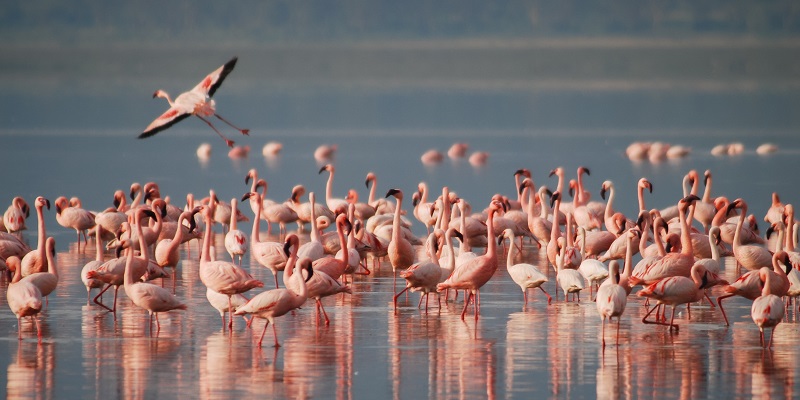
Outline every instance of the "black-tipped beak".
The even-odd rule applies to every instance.
[[[400,192],[400,190],[398,189],[393,188],[388,191],[385,197],[386,198],[390,197],[388,196],[393,196]]]
[[[327,169],[327,166],[324,166],[320,168],[318,172],[318,174],[320,174]]]
[[[605,184],[601,189],[600,194],[602,199],[605,200],[606,198],[606,190]]]
[[[248,199],[255,195],[255,193],[249,192],[247,193],[245,193],[241,199],[241,202],[243,202]]]

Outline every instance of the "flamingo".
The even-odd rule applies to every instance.
[[[154,284],[143,282],[137,282],[138,278],[135,278],[134,267],[134,250],[129,248],[125,265],[124,281],[123,285],[126,294],[135,305],[148,311],[150,317],[148,327],[152,332],[152,320],[154,315],[158,333],[160,330],[160,325],[158,317],[158,313],[174,310],[186,310],[187,306],[181,302],[171,293],[168,290]],[[129,240],[125,242],[130,247],[131,242]],[[144,250],[141,253],[146,254]],[[147,261],[146,255],[144,260]]]
[[[333,181],[335,173],[335,167],[331,164],[327,164],[320,168],[318,173],[321,174],[325,171],[329,171],[329,175],[326,186],[326,204],[329,209],[334,212],[334,214],[346,213],[347,207],[347,202],[345,199],[332,197]]]
[[[101,224],[96,224],[95,228],[96,232],[95,237],[96,255],[95,259],[85,264],[81,271],[81,279],[87,290],[87,305],[90,304],[91,297],[90,296],[91,289],[96,288],[101,288],[105,285],[103,282],[97,279],[91,279],[87,276],[89,271],[93,271],[100,267],[104,262],[104,256],[102,244],[100,238],[104,229]]]
[[[20,260],[15,256],[11,256],[5,261],[16,267],[14,277],[7,289],[7,302],[11,310],[18,319],[18,339],[22,340],[21,326],[23,317],[31,316],[36,324],[37,330],[37,336],[40,342],[42,336],[39,322],[37,316],[41,312],[42,306],[42,296],[39,288],[29,281],[21,281],[21,266],[17,265]]]
[[[772,256],[767,248],[757,245],[744,245],[741,238],[742,234],[742,229],[744,221],[744,216],[747,215],[747,204],[743,199],[739,198],[732,203],[730,207],[741,209],[741,215],[737,223],[733,244],[733,254],[737,262],[742,266],[749,270],[758,270],[762,267],[768,267],[772,265]]]
[[[397,270],[403,270],[411,266],[415,261],[415,254],[411,244],[401,233],[401,215],[403,196],[403,192],[399,189],[391,189],[387,192],[386,197],[392,196],[396,198],[397,203],[393,220],[391,239],[388,246],[388,254],[393,270],[393,284],[394,290],[396,293],[396,282]]]
[[[56,289],[59,279],[56,262],[54,258],[55,252],[55,239],[52,237],[48,237],[46,241],[47,272],[38,272],[25,276],[22,280],[30,282],[38,288],[42,297],[47,297]]]
[[[617,327],[616,344],[619,345],[619,331],[620,319],[626,307],[628,293],[624,287],[619,284],[619,273],[617,263],[612,263],[609,267],[609,271],[610,279],[608,280],[609,284],[601,285],[597,293],[596,306],[602,320],[602,328],[601,332],[602,340],[602,346],[605,347],[605,326],[606,318],[610,320],[617,317]]]
[[[517,246],[510,246],[507,258],[507,271],[514,282],[519,285],[523,293],[525,307],[528,301],[527,289],[538,287],[548,298],[548,306],[552,301],[552,297],[543,289],[543,284],[550,280],[533,265],[528,263],[513,263],[513,253]],[[514,241],[514,231],[507,228],[504,232],[504,237],[508,238],[512,244]]]
[[[241,266],[243,256],[246,252],[248,247],[248,242],[246,234],[237,228],[237,198],[232,198],[230,202],[232,211],[230,221],[230,228],[226,234],[224,240],[224,245],[231,258],[232,262],[236,262],[235,258],[238,257],[238,265]]]
[[[211,220],[213,213],[214,204],[212,202],[202,210],[206,219],[206,231],[204,237],[200,261],[199,275],[201,280],[205,286],[217,292],[228,296],[228,308],[230,315],[228,327],[232,330],[233,322],[232,318],[233,314],[233,309],[231,297],[236,294],[243,293],[257,287],[263,287],[263,283],[253,277],[241,268],[234,264],[223,261],[212,261],[210,255],[211,235]],[[251,247],[252,254],[257,253]]]
[[[441,278],[444,272],[439,263],[439,258],[437,257],[438,247],[437,235],[441,233],[440,229],[429,234],[426,244],[426,249],[430,258],[416,263],[410,266],[405,270],[400,272],[400,276],[406,280],[406,287],[402,290],[393,296],[394,309],[397,310],[397,300],[405,291],[420,291],[426,300],[426,312],[427,314],[428,297],[429,293],[436,292],[436,287],[442,281]],[[452,254],[452,245],[448,251]],[[452,263],[455,258],[451,257]]]
[[[764,328],[772,328],[773,332],[766,347],[771,348],[774,335],[774,329],[782,320],[785,314],[785,306],[780,297],[770,293],[771,274],[768,268],[764,267],[760,272],[761,278],[765,283],[760,297],[756,298],[751,307],[751,316],[754,322],[759,328],[761,345],[764,346],[765,339],[764,334]]]
[[[264,267],[269,268],[273,275],[276,289],[279,288],[277,274],[278,271],[284,270],[288,257],[284,254],[281,243],[268,241],[261,241],[259,232],[260,224],[260,218],[258,218],[263,209],[263,204],[261,195],[256,192],[251,192],[243,195],[242,202],[249,198],[255,198],[257,203],[257,208],[251,233],[250,244],[251,257]]]
[[[279,288],[260,293],[252,298],[245,304],[237,308],[234,314],[239,315],[252,314],[254,319],[256,317],[267,319],[258,342],[258,347],[261,347],[264,335],[268,326],[272,323],[275,342],[275,348],[280,347],[277,337],[275,322],[275,318],[282,316],[293,310],[300,308],[307,301],[308,291],[306,281],[312,278],[314,274],[310,261],[306,258],[287,266],[285,273],[284,282],[288,281],[292,274],[286,272],[292,271],[299,276],[302,276],[301,272],[304,268],[308,273],[308,278],[300,280],[299,291],[296,292],[289,288],[285,289]]]
[[[342,251],[342,258],[330,257],[323,257],[313,262],[313,267],[316,271],[320,271],[325,273],[333,279],[337,279],[343,275],[349,266],[349,260],[350,256],[349,251]],[[345,214],[339,214],[336,219],[336,232],[339,238],[339,242],[344,245],[346,242],[345,236],[345,231],[349,231],[353,228]],[[341,248],[346,250],[346,245]]]
[[[593,286],[597,285],[598,287],[609,275],[609,271],[603,262],[596,259],[587,258],[586,253],[586,231],[583,227],[579,227],[579,236],[583,238],[581,248],[581,257],[582,261],[578,267],[578,270],[583,277],[589,282],[590,292],[590,298],[591,300]]]
[[[581,290],[585,289],[584,282],[584,278],[578,270],[574,269],[569,269],[564,267],[564,259],[566,255],[567,246],[565,238],[561,237],[554,240],[558,249],[555,266],[557,271],[556,280],[564,292],[565,298],[565,302],[569,301],[568,296],[569,293],[578,294],[578,301],[580,301],[579,295]]]
[[[6,231],[10,233],[14,233],[26,229],[25,222],[26,218],[28,218],[30,214],[30,210],[29,206],[22,197],[17,196],[12,199],[12,204],[7,209],[3,215],[2,221]]]
[[[217,292],[210,288],[207,288],[206,297],[209,302],[220,314],[223,329],[225,329],[226,322],[225,319],[225,313],[229,312],[228,303],[228,296]],[[250,300],[242,294],[235,294],[231,296],[231,304],[235,310],[247,303]],[[249,326],[250,322],[247,317],[243,317]]]
[[[56,218],[57,222],[62,226],[66,228],[70,228],[75,230],[78,238],[78,244],[80,248],[81,234],[84,238],[84,243],[88,243],[88,237],[85,231],[95,226],[95,215],[92,213],[82,208],[70,206],[66,197],[60,196],[54,202],[57,211]]]
[[[493,225],[494,214],[503,209],[503,205],[499,202],[493,201],[490,205],[488,210],[487,225],[487,238],[488,242],[485,254],[474,258],[457,267],[448,279],[437,285],[437,291],[441,291],[452,288],[457,290],[461,289],[469,291],[468,292],[464,308],[461,314],[461,318],[463,321],[471,299],[474,297],[475,319],[479,319],[480,295],[480,288],[487,283],[497,269],[498,263],[496,249],[495,235]],[[398,198],[398,209],[400,202]]]
[[[150,137],[168,128],[191,115],[195,115],[215,131],[226,143],[230,147],[234,147],[234,142],[225,137],[206,117],[214,116],[245,135],[249,135],[249,129],[240,129],[216,113],[215,101],[211,98],[227,76],[234,69],[238,57],[235,57],[208,75],[191,90],[180,94],[173,101],[165,91],[159,89],[153,94],[153,98],[159,97],[164,98],[168,101],[170,107],[167,111],[157,118],[139,135],[139,139]]]
[[[36,209],[38,221],[38,242],[36,249],[24,255],[21,261],[22,276],[26,276],[32,273],[39,272],[43,272],[47,267],[47,263],[45,251],[46,241],[46,232],[43,211],[44,207],[50,210],[50,202],[45,197],[40,196],[35,199],[34,206]]]
[[[704,291],[702,290],[705,272],[704,267],[700,264],[694,264],[691,269],[691,279],[684,276],[673,276],[657,281],[636,294],[640,297],[647,297],[657,300],[657,305],[652,307],[641,321],[644,323],[650,323],[666,325],[677,330],[679,326],[674,324],[674,315],[676,306],[682,304],[696,302],[702,299]],[[672,306],[672,314],[669,324],[656,321],[647,320],[647,317],[661,304]]]
[[[309,242],[304,243],[298,250],[298,256],[310,258],[313,262],[325,256],[325,251],[322,241],[321,243],[320,233],[317,224],[316,217],[315,196],[314,192],[309,192],[309,201],[311,205],[310,210],[311,216],[310,220],[311,224],[310,238]]]
[[[389,202],[385,199],[377,199],[375,198],[377,187],[377,175],[373,172],[369,172],[366,177],[365,184],[369,190],[368,204],[376,208],[376,214],[393,214],[395,206],[394,203]]]
[[[781,201],[778,193],[773,191],[771,205],[767,211],[764,217],[764,221],[768,223],[773,224],[779,221],[783,221],[784,211],[784,205]]]
[[[183,225],[186,220],[189,224],[188,234],[191,234],[196,228],[194,216],[201,210],[198,206],[191,211],[185,211],[178,217],[178,227],[175,231],[174,237],[170,239],[163,239],[158,242],[154,251],[156,263],[162,268],[171,267],[176,268],[180,258],[179,246],[183,241],[184,232]]]

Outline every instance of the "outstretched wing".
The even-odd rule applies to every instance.
[[[193,91],[203,93],[209,97],[213,96],[215,92],[220,86],[226,77],[234,68],[238,59],[236,56],[229,61],[207,76],[191,90]]]
[[[140,139],[146,138],[154,135],[168,128],[191,115],[191,114],[180,111],[174,107],[170,107],[166,112],[154,120],[138,137]]]

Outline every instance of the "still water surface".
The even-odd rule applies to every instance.
[[[272,348],[269,331],[261,350],[255,344],[264,322],[258,320],[251,330],[238,318],[232,335],[222,329],[218,313],[207,302],[199,277],[196,247],[182,247],[182,261],[174,276],[175,293],[190,307],[187,311],[162,314],[162,330],[151,336],[146,329],[147,314],[120,295],[118,320],[99,307],[86,304],[86,292],[78,276],[83,265],[95,258],[93,246],[77,249],[74,232],[58,226],[53,209],[44,213],[49,235],[56,237],[61,280],[41,318],[44,339],[37,344],[34,325],[23,321],[23,342],[16,339],[17,323],[1,295],[0,365],[8,372],[0,376],[0,389],[9,397],[68,398],[242,398],[254,395],[295,398],[627,398],[796,398],[800,334],[795,310],[776,330],[773,352],[760,348],[757,329],[749,317],[749,302],[735,297],[726,303],[732,326],[726,327],[718,310],[705,305],[694,306],[690,322],[679,308],[679,333],[639,322],[646,311],[638,297],[631,296],[621,324],[619,346],[600,347],[600,317],[585,293],[580,303],[564,303],[562,296],[549,307],[541,293],[531,291],[531,302],[523,308],[522,295],[505,270],[505,254],[494,277],[482,290],[482,318],[460,320],[462,302],[433,306],[427,313],[417,308],[418,294],[401,297],[399,311],[392,312],[392,269],[385,261],[369,275],[355,278],[353,294],[324,299],[332,325],[317,324],[311,303],[296,313],[276,320],[281,348]],[[437,192],[445,184],[478,207],[483,207],[494,192],[514,196],[513,171],[529,167],[538,185],[556,186],[548,171],[563,165],[571,176],[579,164],[592,168],[587,183],[596,198],[603,179],[614,180],[619,194],[617,209],[631,216],[636,211],[635,186],[639,177],[649,177],[656,189],[647,197],[648,207],[665,207],[680,198],[680,179],[690,168],[714,172],[714,194],[745,198],[761,220],[774,190],[785,194],[786,203],[794,200],[797,177],[777,173],[796,158],[799,148],[789,135],[776,132],[772,139],[789,144],[774,156],[762,157],[751,151],[759,141],[740,135],[751,150],[738,157],[714,158],[707,153],[720,137],[699,138],[690,132],[672,138],[696,149],[688,159],[656,165],[630,162],[621,153],[635,135],[625,132],[594,135],[564,131],[555,138],[548,132],[502,132],[442,133],[377,131],[367,135],[337,135],[335,195],[353,188],[366,197],[363,179],[368,171],[376,171],[380,195],[393,186],[410,193],[424,180]],[[223,199],[238,198],[248,190],[243,175],[253,167],[270,182],[268,198],[285,199],[298,182],[322,196],[327,178],[311,155],[318,144],[331,142],[331,136],[302,132],[259,133],[249,158],[230,161],[222,142],[208,130],[176,131],[143,141],[120,135],[100,136],[77,132],[9,134],[0,152],[6,170],[1,179],[5,201],[14,196],[80,196],[87,209],[99,210],[111,205],[113,190],[127,190],[132,182],[156,181],[179,204],[189,191],[201,198],[212,187]],[[488,165],[477,170],[462,160],[425,168],[418,158],[428,148],[444,149],[457,139],[491,153]],[[548,293],[555,293],[555,277],[543,254],[528,244],[518,260],[534,263],[549,275]],[[257,144],[268,139],[282,140],[285,151],[276,159],[264,159]],[[211,160],[201,164],[193,153],[198,143],[206,139],[215,146]],[[272,282],[271,272],[251,262],[248,254],[243,266],[263,282]],[[732,282],[738,275],[729,259],[723,275]],[[215,236],[218,259],[225,259],[221,232]],[[23,237],[35,243],[35,230],[27,230]],[[416,222],[414,232],[421,236],[425,229]],[[250,222],[239,227],[249,233]]]

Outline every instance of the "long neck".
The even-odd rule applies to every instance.
[[[42,206],[37,206],[38,228],[38,245],[37,250],[39,251],[40,259],[45,260],[46,255],[44,254],[46,245],[46,234],[45,225]]]
[[[212,222],[210,215],[211,215],[211,210],[204,210],[205,218],[206,222],[205,231],[203,239],[203,245],[201,251],[201,263],[213,261],[211,259],[210,250],[211,242],[213,233],[211,228]],[[258,238],[257,237],[257,232],[258,218],[256,218],[256,222],[254,224],[254,237]],[[258,241],[255,238],[254,241]]]
[[[496,256],[496,245],[495,238],[496,238],[493,225],[493,222],[495,211],[494,209],[490,209],[488,214],[487,223],[487,235],[488,241],[486,251],[486,256],[494,259]]]
[[[257,199],[256,211],[256,215],[253,224],[251,234],[251,244],[259,243],[260,241],[259,233],[260,225],[260,217],[262,213],[263,205],[263,201],[260,195],[257,194],[253,196]]]
[[[370,178],[371,184],[369,192],[368,203],[370,205],[374,205],[375,201],[377,181],[375,178]]]
[[[681,254],[686,255],[693,255],[693,248],[691,239],[690,228],[685,214],[686,210],[679,207],[679,219],[681,226],[681,244],[682,248],[681,250]]]
[[[607,220],[611,218],[614,213],[613,208],[613,204],[615,197],[615,192],[614,187],[612,184],[609,188],[609,196],[604,213],[604,218]]]
[[[626,240],[627,243],[622,276],[626,277],[630,277],[632,272],[632,257],[633,253],[632,246],[632,238],[629,234]],[[639,241],[645,242],[644,237]]]
[[[58,277],[57,265],[53,257],[53,253],[55,252],[54,244],[54,240],[52,239],[47,242],[46,254],[48,265],[48,272],[52,274],[57,277]]]
[[[586,241],[587,243],[586,237],[586,233],[585,228],[581,227],[579,227],[579,233],[582,237],[581,250],[581,260],[587,259],[586,258]]]
[[[140,218],[137,218],[136,225],[136,229],[138,237],[139,242],[140,252],[144,261],[144,265],[148,265],[149,261],[149,253],[146,241],[143,234]],[[159,224],[160,225],[160,219],[159,214],[160,213],[156,212],[156,216]],[[130,251],[133,252],[133,250],[131,247]],[[159,225],[159,231],[160,227]]]
[[[701,200],[705,203],[710,203],[711,197],[712,182],[712,178],[709,174],[706,179],[705,184],[704,194]]]
[[[577,179],[577,189],[576,198],[580,204],[585,204],[589,201],[586,197],[586,193],[584,191],[583,181],[582,177],[583,173],[579,173]]]
[[[133,271],[133,265],[134,251],[132,247],[127,250],[126,261],[124,271],[124,278],[123,282],[126,287],[130,285],[134,284]]]
[[[638,189],[638,195],[639,211],[641,211],[646,210],[644,196],[644,186],[639,184]]]
[[[639,243],[639,250],[640,254],[644,254],[647,247],[647,243],[649,238],[651,224],[649,218],[645,218],[640,240]]]
[[[656,244],[658,251],[659,255],[662,256],[666,255],[666,250],[664,246],[664,242],[662,240],[661,229],[658,224],[654,224],[654,243]]]
[[[401,225],[401,206],[403,198],[402,196],[397,196],[397,203],[393,220],[392,241],[399,241],[401,236],[401,231],[400,233]]]
[[[445,241],[447,246],[447,250],[450,257],[449,256],[448,265],[445,267],[451,271],[455,270],[455,252],[454,247],[452,241],[452,235],[449,233],[445,235]]]
[[[460,222],[461,230],[463,238],[461,245],[459,249],[460,253],[472,251],[469,243],[469,239],[467,234],[465,225],[466,223],[466,207],[463,199],[459,205],[460,215]]]
[[[101,224],[96,224],[96,235],[95,240],[96,256],[95,260],[100,262],[104,262],[104,256],[102,242],[101,238],[102,228]]]
[[[544,201],[544,197],[541,195],[544,194],[544,190],[540,189],[543,193],[539,193],[540,213],[540,217],[544,219],[547,219],[549,215],[549,207],[546,201]]]
[[[231,215],[229,223],[229,230],[232,231],[237,229],[237,203],[236,199],[232,199],[231,202]]]
[[[311,222],[310,220],[311,226],[310,238],[312,242],[313,241],[320,242],[320,237],[318,228],[316,220],[315,201],[315,196],[312,191],[309,195],[310,208]]]
[[[347,244],[347,239],[344,233],[344,224],[337,221],[337,232],[342,249],[342,260],[345,265],[349,265],[349,252]]]
[[[334,176],[334,172],[332,168],[329,173],[329,177],[327,181],[326,188],[326,203],[328,203],[328,207],[330,207],[330,202],[333,196],[332,195],[332,187]]]
[[[742,245],[741,238],[741,231],[743,227],[744,220],[747,215],[747,206],[743,202],[742,206],[742,210],[737,222],[734,236],[733,245],[734,247],[738,247]]]
[[[511,244],[509,247],[507,258],[507,267],[514,265],[513,260],[513,254],[516,247],[514,244],[515,237],[513,233],[514,232],[508,232],[507,230],[507,232],[509,236],[509,241]]]
[[[560,230],[558,220],[559,211],[560,207],[560,199],[555,201],[553,211],[554,215],[551,230],[551,236],[550,240],[552,241],[557,240],[560,235]]]

